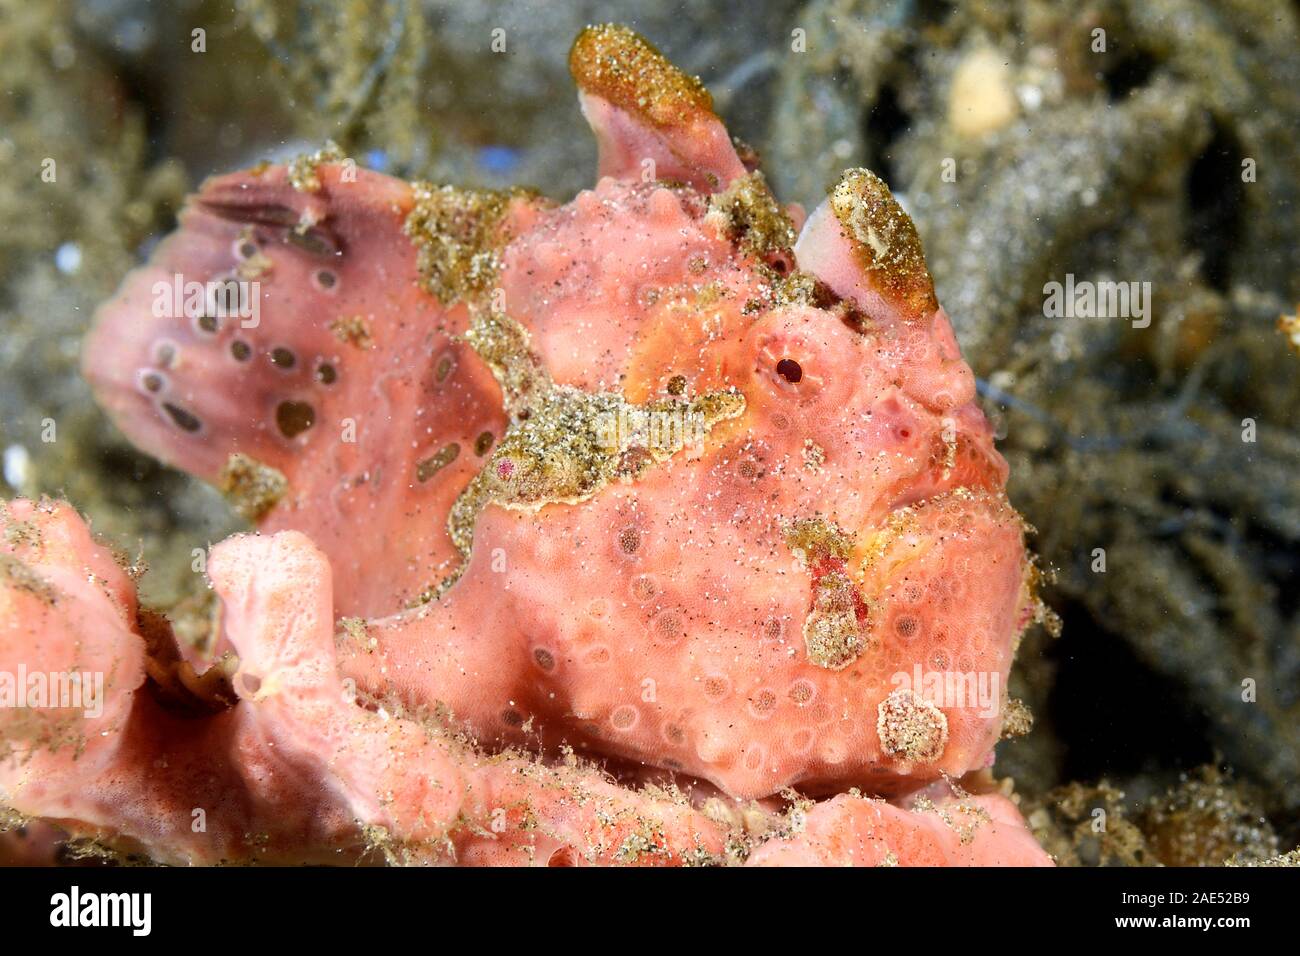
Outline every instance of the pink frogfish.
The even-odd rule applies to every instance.
[[[139,609],[133,583],[67,504],[14,501],[0,511],[0,669],[55,672],[75,666],[104,676],[98,710],[0,711],[0,805],[164,862],[353,861],[379,849],[393,861],[482,863],[1045,864],[1012,802],[985,785],[995,742],[1026,719],[1005,689],[1019,635],[1040,612],[1023,523],[1004,496],[1007,471],[928,273],[915,226],[883,182],[867,170],[848,170],[810,216],[773,198],[752,151],[730,138],[704,89],[629,29],[603,25],[578,36],[569,63],[599,148],[598,184],[562,206],[525,190],[486,192],[410,183],[366,170],[333,151],[209,179],[181,213],[179,227],[100,309],[84,349],[84,372],[113,421],[142,450],[217,485],[260,530],[214,546],[205,567],[221,609],[208,647],[180,647],[162,616]]]

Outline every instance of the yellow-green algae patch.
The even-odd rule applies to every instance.
[[[355,315],[335,319],[330,324],[330,330],[338,340],[362,350],[370,349],[373,340],[369,325],[363,317]]]
[[[948,828],[958,836],[960,843],[964,846],[972,843],[980,828],[987,824],[992,824],[992,818],[988,811],[971,800],[969,795],[954,783],[950,783],[958,802],[941,805],[936,804],[929,798],[924,796],[917,798],[913,805],[913,813],[935,813]]]
[[[811,663],[829,670],[840,670],[855,661],[868,646],[867,634],[857,616],[857,595],[854,583],[845,572],[835,571],[823,575],[817,579],[813,591],[813,604],[805,620],[803,631],[807,656]]]
[[[851,169],[846,171],[831,193],[830,205],[838,220],[854,243],[860,265],[867,271],[876,287],[884,294],[902,301],[918,314],[929,314],[937,308],[937,302],[919,236],[912,220],[894,198],[888,187],[878,176],[866,169]]]
[[[418,182],[413,184],[414,205],[404,224],[404,232],[417,247],[419,271],[423,287],[445,305],[486,292],[495,282],[500,266],[498,252],[510,238],[503,234],[502,223],[512,200],[534,196],[530,191],[519,188],[507,190],[476,190]]]
[[[288,490],[288,481],[282,472],[243,453],[235,453],[230,455],[217,480],[217,487],[236,511],[243,517],[252,522],[260,521],[281,500]]]
[[[324,147],[311,154],[300,154],[290,161],[287,170],[289,180],[294,189],[301,192],[316,192],[320,190],[321,184],[317,174],[318,166],[324,163],[341,162],[347,158],[341,148],[332,141],[327,141]]]
[[[786,543],[801,559],[807,566],[822,558],[831,557],[847,560],[852,550],[852,537],[833,523],[819,516],[805,519],[796,519],[787,523],[783,530]]]
[[[883,751],[908,763],[927,763],[935,761],[942,755],[948,739],[948,725],[946,715],[936,705],[907,689],[900,688],[895,690],[878,704],[877,711],[877,731]]]
[[[642,117],[654,126],[668,127],[687,123],[699,113],[713,115],[712,97],[698,78],[687,75],[677,68],[651,43],[628,27],[614,24],[588,26],[578,35],[570,51],[569,64],[571,74],[582,91],[602,97],[616,107]]]
[[[754,171],[733,181],[725,190],[710,197],[708,217],[716,217],[726,234],[748,254],[760,258],[770,254],[791,251],[796,238],[796,232],[791,220],[774,196],[761,172]]]
[[[803,631],[806,652],[810,663],[831,670],[840,670],[852,663],[869,647],[870,635],[858,618],[859,597],[855,582],[841,566],[813,576],[812,605],[805,619]],[[846,563],[853,551],[853,537],[820,516],[787,522],[783,530],[786,543],[809,569],[828,559]]]
[[[735,389],[710,392],[692,399],[665,397],[637,406],[616,393],[589,393],[576,388],[554,384],[531,349],[527,331],[503,314],[479,311],[473,317],[467,339],[499,380],[512,422],[479,472],[454,503],[448,519],[449,535],[464,559],[469,557],[477,517],[489,503],[511,508],[538,509],[550,503],[574,504],[588,499],[613,481],[633,481],[649,469],[702,440],[717,423],[743,415],[745,398]],[[419,602],[430,600],[447,589],[460,572],[421,594]]]

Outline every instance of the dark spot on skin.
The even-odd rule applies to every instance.
[[[863,334],[867,331],[868,320],[865,314],[847,302],[842,302],[837,305],[836,310],[842,323],[856,333]]]
[[[776,368],[777,373],[787,381],[793,384],[800,382],[803,376],[803,372],[801,367],[798,362],[788,358],[783,358],[777,363]]]
[[[502,712],[502,721],[508,726],[519,728],[523,723],[523,717],[518,711],[511,709]]]
[[[300,218],[299,213],[288,207],[283,205],[252,201],[238,200],[226,202],[199,199],[199,204],[215,215],[228,220],[253,224],[284,227],[296,225]]]
[[[667,390],[670,395],[677,396],[684,394],[687,382],[685,377],[681,375],[675,375],[669,379],[667,386]]]
[[[214,316],[206,315],[202,315],[197,318],[197,325],[200,330],[209,334],[214,334],[218,331],[219,327],[218,319]]]
[[[335,286],[337,279],[336,275],[332,271],[323,269],[317,272],[316,277],[319,284],[326,289],[330,289]]]
[[[309,403],[294,401],[282,401],[276,409],[276,419],[278,428],[286,438],[293,438],[312,427],[315,421],[315,410]]]
[[[536,648],[533,655],[538,666],[544,671],[548,672],[554,669],[555,661],[553,654],[549,651],[543,648]]]
[[[452,369],[452,360],[448,357],[444,357],[439,362],[435,370],[435,379],[438,383],[444,381]]]
[[[317,380],[323,384],[328,385],[332,384],[337,381],[338,374],[336,369],[331,363],[322,363],[317,367],[316,374]]]
[[[616,466],[616,472],[620,475],[637,475],[651,462],[652,456],[649,450],[639,445],[635,445],[626,449],[620,456]]]
[[[244,242],[239,247],[239,253],[242,258],[247,259],[251,258],[258,252],[258,248],[256,244],[252,242]]]
[[[176,357],[176,349],[171,343],[163,343],[157,346],[155,353],[155,364],[164,367],[169,367],[173,365]]]
[[[324,257],[337,255],[341,254],[341,247],[336,237],[321,227],[313,227],[303,231],[296,228],[288,230],[285,236],[285,241],[313,255]]]
[[[619,532],[618,537],[619,546],[624,553],[628,554],[632,554],[636,552],[640,546],[641,542],[641,534],[637,528],[629,526],[624,528]]]
[[[292,351],[283,347],[277,347],[271,351],[270,356],[272,362],[276,367],[287,370],[293,368],[296,363],[296,357]]]
[[[191,433],[196,432],[201,428],[201,421],[191,413],[171,403],[163,403],[162,407],[175,424],[183,430]]]
[[[251,347],[245,342],[240,340],[236,340],[231,343],[230,350],[232,357],[236,360],[241,362],[246,361],[251,357],[252,351]]]
[[[416,477],[419,482],[425,482],[440,470],[458,457],[460,449],[459,443],[452,442],[442,448],[435,454],[417,464]]]
[[[162,376],[154,372],[147,372],[142,378],[142,384],[145,389],[152,393],[158,392],[163,388],[164,380]]]
[[[484,431],[477,436],[474,446],[475,453],[480,457],[484,456],[490,449],[494,442],[494,436],[492,432],[488,431]]]
[[[903,439],[908,439],[911,435],[911,431],[906,428],[899,428],[898,433],[899,437]]]

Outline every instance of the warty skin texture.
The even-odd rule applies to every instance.
[[[182,213],[180,228],[100,311],[85,349],[84,370],[112,418],[141,448],[224,487],[266,531],[303,531],[329,559],[335,614],[370,621],[342,631],[337,666],[370,695],[453,712],[484,745],[562,746],[700,777],[736,798],[765,798],[791,785],[819,794],[856,786],[886,796],[987,766],[1003,725],[999,712],[1015,642],[1037,611],[1020,520],[1003,496],[1007,468],[974,401],[974,381],[933,292],[913,226],[880,180],[851,170],[813,214],[779,208],[697,89],[630,32],[596,27],[576,42],[571,65],[600,149],[598,184],[561,207],[525,193],[477,194],[414,186],[329,159],[302,171],[271,166],[211,179]],[[230,276],[258,282],[259,323],[196,314],[151,318],[159,287],[178,275],[199,282]],[[982,679],[993,700],[928,700],[899,683],[920,672]]]
[[[391,862],[475,865],[692,865],[744,861],[750,838],[738,824],[740,814],[701,810],[676,789],[632,789],[572,760],[549,766],[525,754],[485,755],[437,716],[388,711],[391,702],[362,701],[337,670],[330,575],[326,557],[298,532],[236,536],[213,549],[208,569],[222,606],[225,633],[239,657],[233,705],[207,713],[181,709],[158,668],[164,657],[140,633],[134,583],[68,504],[17,499],[0,508],[0,673],[102,673],[106,679],[97,707],[69,698],[67,707],[6,707],[0,731],[0,800],[11,814],[112,850],[179,865],[230,863],[353,863],[385,857]],[[923,812],[847,796],[787,818],[755,805],[749,813],[754,843],[772,847],[750,860],[760,865],[867,862],[886,852],[902,863],[1023,864],[1046,862],[1005,797],[944,794]],[[975,840],[953,819],[982,822]]]

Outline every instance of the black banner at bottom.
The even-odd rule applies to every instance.
[[[130,946],[155,940],[167,942],[292,940],[294,944],[368,942],[408,933],[417,939],[433,923],[428,942],[478,934],[545,936],[564,927],[596,938],[725,936],[731,943],[754,932],[759,943],[788,923],[791,932],[898,933],[917,941],[929,933],[949,934],[955,939],[1015,939],[1028,932],[1041,941],[1043,928],[1063,939],[1199,936],[1222,943],[1256,930],[1284,933],[1294,924],[1294,901],[1300,882],[1288,869],[936,870],[662,871],[640,870],[569,871],[238,868],[220,869],[114,868],[0,869],[0,908],[10,942],[46,935]]]

